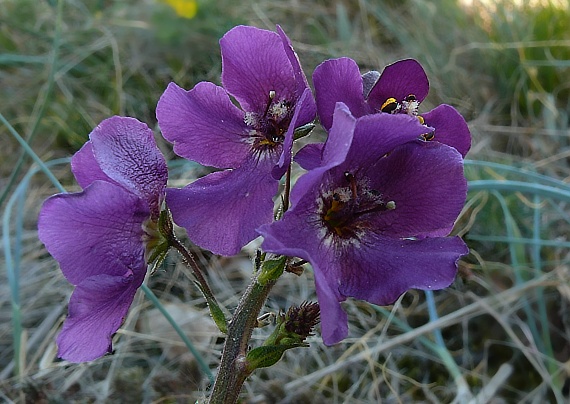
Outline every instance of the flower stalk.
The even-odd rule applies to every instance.
[[[258,280],[258,276],[254,275],[250,284],[242,296],[233,316],[229,322],[227,336],[223,351],[220,365],[208,404],[231,404],[236,402],[244,382],[251,372],[247,364],[246,355],[249,341],[257,322],[258,315],[276,281],[277,280],[269,280],[262,285]]]

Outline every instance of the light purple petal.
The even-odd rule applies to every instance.
[[[207,82],[200,82],[190,91],[184,90],[174,83],[170,83],[158,102],[156,114],[163,135],[169,142],[174,143],[174,152],[184,158],[196,161],[201,164],[221,168],[235,168],[242,164],[250,152],[250,147],[247,142],[248,136],[248,128],[244,121],[244,113],[232,103],[227,92],[223,88]]]
[[[282,39],[277,33],[248,26],[237,26],[229,31],[221,38],[220,43],[222,55],[222,82],[225,89],[237,99],[245,111],[263,114],[270,98],[270,92],[275,91],[275,100],[296,100],[301,94],[296,94],[297,88],[297,80],[288,56],[284,49]]]
[[[467,123],[460,113],[454,108],[446,104],[442,104],[427,113],[422,115],[427,125],[435,128],[435,135],[434,140],[453,147],[460,152],[464,158],[471,146],[471,135]]]
[[[467,192],[467,185],[463,172],[463,163],[461,155],[453,148],[434,142],[425,143],[417,141],[400,146],[393,150],[388,156],[378,160],[376,164],[365,165],[362,174],[370,179],[370,186],[378,191],[386,202],[394,200],[396,208],[370,217],[379,232],[394,237],[415,237],[424,235],[449,234],[464,204]]]
[[[356,120],[351,114],[346,105],[338,102],[334,115],[334,121],[326,142],[323,147],[321,158],[320,165],[299,178],[292,190],[290,201],[294,204],[307,192],[311,190],[320,179],[323,172],[344,162],[352,143]]]
[[[402,114],[396,114],[394,115],[382,113],[363,116],[357,120],[354,132],[354,138],[350,152],[346,158],[346,162],[357,167],[365,167],[376,162],[381,157],[393,150],[397,146],[414,140],[433,129],[420,124],[418,118]]]
[[[144,279],[145,272],[143,268],[135,273],[126,273],[125,276],[97,275],[84,279],[76,288],[72,295],[69,305],[69,314],[57,339],[58,350],[58,356],[72,362],[82,362],[94,360],[112,351],[112,336],[119,329],[133,300],[135,294]]]
[[[378,81],[371,91],[368,97],[368,102],[370,106],[379,111],[383,103],[389,98],[394,98],[400,102],[405,99],[408,95],[413,94],[419,102],[423,101],[427,95],[429,90],[429,82],[426,74],[420,63],[413,59],[404,59],[396,62],[385,67]]]
[[[103,172],[93,154],[93,150],[91,141],[87,141],[80,150],[75,153],[71,160],[71,169],[79,185],[84,189],[94,181],[99,180],[118,184]]]
[[[435,290],[445,288],[453,282],[457,269],[457,262],[460,257],[468,253],[468,248],[460,238],[427,238],[420,240],[402,240],[390,238],[375,237],[363,240],[360,248],[348,249],[338,261],[338,266],[333,271],[339,273],[340,283],[339,289],[342,294],[380,305],[387,305],[392,303],[403,293],[409,289],[424,289]]]
[[[153,133],[147,125],[133,118],[120,117],[116,116],[103,121],[91,132],[90,137],[95,158],[104,173],[115,181],[147,202],[155,215],[158,211],[159,200],[164,193],[168,175],[165,159],[156,144]]]
[[[321,124],[328,130],[331,128],[333,121],[333,115],[337,101],[347,105],[352,114],[357,118],[372,112],[366,104],[364,99],[363,90],[363,84],[359,69],[355,61],[347,57],[325,61],[316,68],[313,74],[313,80],[317,105],[317,109]]]
[[[307,87],[299,100],[284,139],[282,148],[283,148],[279,161],[272,171],[273,178],[279,180],[285,173],[291,163],[293,142],[294,138],[294,132],[297,127],[301,126],[300,118],[303,110],[306,110],[307,105],[314,103],[312,96],[311,90]]]
[[[288,58],[292,68],[295,76],[296,86],[296,93],[299,98],[308,87],[309,87],[307,79],[302,68],[298,57],[292,45],[291,41],[279,25],[277,25],[276,28],[277,33],[281,39],[283,44],[283,47]]]
[[[144,251],[142,222],[150,216],[148,205],[135,195],[114,184],[96,180],[81,193],[55,195],[46,200],[43,205],[38,220],[38,229],[39,237],[50,253],[60,264],[63,274],[70,283],[77,285],[87,278],[102,274],[122,277],[128,269],[134,270],[145,266],[143,257]]]
[[[278,182],[271,177],[271,161],[260,162],[261,166],[249,161],[239,168],[210,174],[181,189],[167,189],[167,203],[172,213],[174,222],[187,229],[189,239],[199,246],[221,255],[236,255],[245,244],[257,237],[256,228],[271,221],[273,217],[273,198],[277,192]]]
[[[337,343],[348,337],[348,318],[340,303],[346,299],[340,293],[337,287],[332,287],[336,279],[333,277],[328,277],[322,272],[321,268],[314,268],[316,291],[320,309],[321,329],[322,338],[324,343],[329,346]]]
[[[264,238],[262,246],[263,251],[294,257],[298,257],[310,261],[313,266],[315,277],[317,295],[319,303],[321,316],[321,331],[324,343],[330,345],[338,342],[346,337],[348,332],[347,316],[339,303],[345,299],[338,290],[338,283],[334,273],[330,273],[326,265],[321,265],[320,257],[334,252],[318,239],[318,231],[315,227],[313,212],[314,207],[309,198],[304,198],[300,205],[286,212],[283,219],[260,227],[258,231]]]
[[[303,169],[307,170],[311,170],[320,166],[322,158],[322,151],[325,143],[312,143],[306,145],[296,153],[294,157],[294,161],[298,163]]]

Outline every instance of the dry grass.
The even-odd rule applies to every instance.
[[[456,7],[454,2],[386,1],[303,2],[298,0],[231,3],[226,1],[203,3],[195,20],[178,20],[166,7],[150,0],[125,2],[64,0],[61,20],[56,2],[0,0],[0,111],[44,161],[73,154],[96,123],[113,114],[132,115],[155,126],[154,106],[170,79],[188,88],[201,80],[219,81],[218,38],[233,25],[243,23],[271,29],[279,22],[292,39],[308,75],[323,58],[345,55],[355,58],[364,69],[377,69],[400,57],[415,57],[425,65],[432,88],[424,110],[443,102],[453,104],[469,119],[474,141],[466,172],[473,186],[455,231],[466,238],[472,253],[462,261],[455,285],[432,296],[438,315],[429,312],[430,298],[420,291],[409,291],[393,307],[381,308],[350,299],[345,305],[350,321],[350,338],[333,347],[324,346],[318,334],[310,339],[311,348],[288,351],[278,365],[255,372],[243,388],[243,403],[506,402],[565,402],[570,386],[570,253],[570,195],[568,100],[568,65],[561,62],[570,54],[570,37],[562,31],[539,33],[545,17],[532,9],[499,9],[486,21]],[[116,353],[91,363],[71,365],[56,359],[55,337],[66,313],[66,305],[72,289],[37,238],[36,219],[42,200],[56,191],[41,173],[22,181],[31,166],[27,158],[3,202],[3,254],[12,260],[0,266],[0,402],[193,402],[202,397],[209,383],[206,375],[143,293],[138,295],[123,328],[116,335]],[[173,253],[147,284],[170,311],[214,372],[223,340],[213,328],[204,303],[185,268]],[[220,302],[232,309],[249,280],[254,244],[237,257],[222,258],[195,251]],[[309,269],[300,277],[285,273],[271,294],[266,310],[275,312],[315,297],[312,275]],[[1,126],[0,182],[6,190],[22,151],[5,126]],[[196,166],[173,161],[173,180],[197,175]],[[66,164],[50,167],[69,191],[75,188]],[[13,313],[20,315],[22,330],[14,342]],[[271,327],[255,331],[252,345],[262,342]],[[556,28],[556,11],[551,11],[552,30]],[[173,156],[165,142],[159,143],[167,155]],[[16,271],[14,278],[7,277],[9,268]],[[524,34],[531,26],[534,36]]]

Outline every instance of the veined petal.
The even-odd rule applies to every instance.
[[[80,193],[54,195],[44,202],[38,220],[38,229],[39,237],[53,257],[59,262],[63,274],[70,283],[77,285],[87,278],[102,274],[114,276],[124,276],[128,269],[145,268],[142,224],[151,215],[146,202],[116,184],[100,181],[95,181]]]
[[[307,170],[311,170],[321,166],[322,152],[325,143],[311,143],[306,145],[296,153],[294,157],[294,161],[298,163],[303,169]]]
[[[294,132],[296,128],[302,125],[301,120],[301,116],[306,109],[310,108],[310,104],[314,104],[311,91],[308,87],[303,93],[297,104],[295,111],[290,123],[283,142],[282,152],[279,160],[276,166],[273,168],[272,173],[274,179],[278,180],[285,174],[287,167],[291,164],[293,140],[294,140]]]
[[[296,93],[299,98],[307,88],[309,88],[308,82],[300,63],[299,59],[295,51],[289,38],[278,24],[276,28],[277,33],[281,39],[283,44],[283,47],[288,58],[295,75],[296,85]]]
[[[423,289],[435,290],[445,288],[453,282],[457,269],[457,262],[461,256],[466,255],[469,250],[462,240],[458,237],[446,238],[441,237],[416,240],[404,240],[374,236],[361,241],[361,248],[346,249],[341,259],[336,260],[337,266],[332,271],[339,274],[340,282],[339,291],[345,296],[349,296],[380,305],[387,305],[392,303],[403,293],[409,289]]]
[[[355,61],[349,58],[344,57],[325,61],[318,65],[313,74],[313,79],[317,104],[317,109],[321,124],[329,131],[333,123],[333,115],[337,101],[345,104],[351,112],[357,118],[372,112],[365,102],[363,92],[363,84],[359,69]]]
[[[148,203],[153,213],[157,214],[159,201],[165,190],[168,174],[165,159],[156,144],[153,133],[147,125],[133,118],[115,116],[107,119],[102,122],[91,132],[90,137],[95,158],[104,173],[116,182],[135,194]]]
[[[248,136],[248,128],[244,121],[244,113],[232,103],[226,90],[209,82],[200,82],[190,91],[184,90],[174,83],[170,83],[158,102],[156,113],[159,124],[164,137],[170,142],[174,144],[174,152],[184,158],[196,161],[201,164],[221,168],[234,168],[240,166],[250,152],[250,146],[247,142]]]
[[[79,185],[84,189],[94,181],[99,180],[114,183],[118,185],[117,182],[112,179],[102,171],[93,153],[92,143],[91,141],[87,141],[80,150],[75,153],[71,160],[71,169]]]
[[[135,293],[142,283],[145,274],[144,267],[132,272],[128,272],[123,276],[115,276],[103,274],[89,277],[83,280],[76,288],[72,295],[69,305],[69,314],[57,339],[58,351],[58,356],[72,362],[82,362],[94,360],[112,351],[112,336],[120,327],[134,298]]]
[[[413,94],[420,103],[427,97],[429,89],[429,82],[426,73],[420,64],[415,59],[404,59],[396,62],[385,67],[375,85],[370,92],[368,98],[368,104],[378,112],[381,108],[383,103],[390,98],[394,98],[398,101],[404,100],[408,95]]]
[[[370,164],[374,164],[378,159],[391,151],[396,147],[408,142],[413,141],[422,135],[433,130],[433,129],[420,124],[418,119],[404,114],[398,114],[394,115],[381,113],[363,116],[357,120],[354,132],[354,138],[350,152],[346,158],[346,163],[360,167],[365,167]]]
[[[446,104],[442,104],[422,115],[426,124],[435,128],[435,135],[434,140],[452,147],[459,151],[464,158],[471,146],[471,135],[467,123],[460,113],[452,106]]]
[[[236,255],[245,244],[257,237],[256,228],[271,221],[273,217],[273,199],[278,189],[278,182],[271,175],[272,162],[268,160],[257,163],[250,160],[242,166],[236,169],[212,173],[195,181],[183,189],[167,189],[167,203],[172,213],[174,222],[187,230],[189,239],[199,246],[221,255]]]
[[[310,191],[321,178],[323,172],[339,165],[344,162],[352,143],[356,120],[351,114],[347,107],[342,103],[337,103],[334,115],[334,121],[327,140],[323,147],[319,165],[298,179],[291,193],[291,201],[294,205],[306,192]],[[313,165],[317,163],[316,158],[309,163]]]
[[[339,291],[339,274],[330,271],[328,261],[335,261],[334,257],[328,257],[329,254],[334,255],[334,250],[319,237],[319,228],[320,224],[314,213],[314,207],[310,196],[305,198],[284,214],[283,219],[260,227],[258,231],[264,238],[262,247],[264,251],[282,255],[298,257],[307,260],[312,264],[314,271],[317,295],[321,314],[321,330],[323,341],[328,345],[334,344],[345,338],[348,332],[347,316],[339,302],[346,300]]]
[[[225,89],[237,99],[245,111],[264,114],[271,92],[275,92],[276,99],[294,101],[302,94],[297,94],[297,78],[288,56],[284,49],[282,39],[277,33],[248,26],[237,26],[229,31],[221,38],[220,43],[222,55],[222,82]]]
[[[387,156],[364,168],[362,174],[370,179],[370,186],[381,194],[385,202],[395,201],[395,209],[369,216],[377,232],[395,237],[419,237],[423,235],[448,234],[451,230],[458,215],[464,205],[467,192],[467,185],[463,172],[463,163],[461,155],[451,147],[433,142],[416,141],[396,148]]]

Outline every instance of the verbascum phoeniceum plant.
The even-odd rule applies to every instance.
[[[89,362],[112,352],[112,341],[148,271],[160,264],[171,247],[181,252],[209,306],[213,319],[226,337],[215,382],[205,395],[209,403],[235,403],[246,378],[256,369],[276,364],[287,349],[308,346],[305,339],[319,331],[325,345],[334,345],[349,335],[348,318],[340,303],[350,297],[379,305],[390,305],[409,289],[435,290],[447,287],[454,281],[459,259],[469,251],[462,239],[449,235],[466,199],[467,187],[462,162],[472,143],[466,122],[454,108],[444,104],[422,114],[421,104],[430,89],[427,77],[419,62],[408,58],[386,66],[382,73],[374,71],[362,74],[355,61],[345,58],[324,61],[313,72],[313,94],[290,40],[278,25],[275,32],[247,26],[237,26],[220,38],[222,58],[221,86],[203,81],[188,91],[171,82],[155,108],[161,133],[179,156],[218,170],[179,188],[167,188],[168,168],[149,127],[133,118],[113,117],[105,120],[91,132],[89,140],[73,157],[71,167],[82,192],[54,195],[44,202],[38,221],[39,236],[75,290],[70,299],[68,316],[57,339],[59,357],[70,362]],[[217,255],[232,256],[257,237],[262,238],[249,285],[232,311],[220,306],[188,249],[177,240],[173,223],[185,229],[191,242]],[[284,272],[302,274],[305,267],[313,269],[316,300],[283,309],[269,338],[258,346],[251,346],[250,337],[273,286]],[[328,134],[325,142],[308,143],[293,156],[293,142],[310,134],[318,120]],[[292,163],[306,170],[293,185]]]

